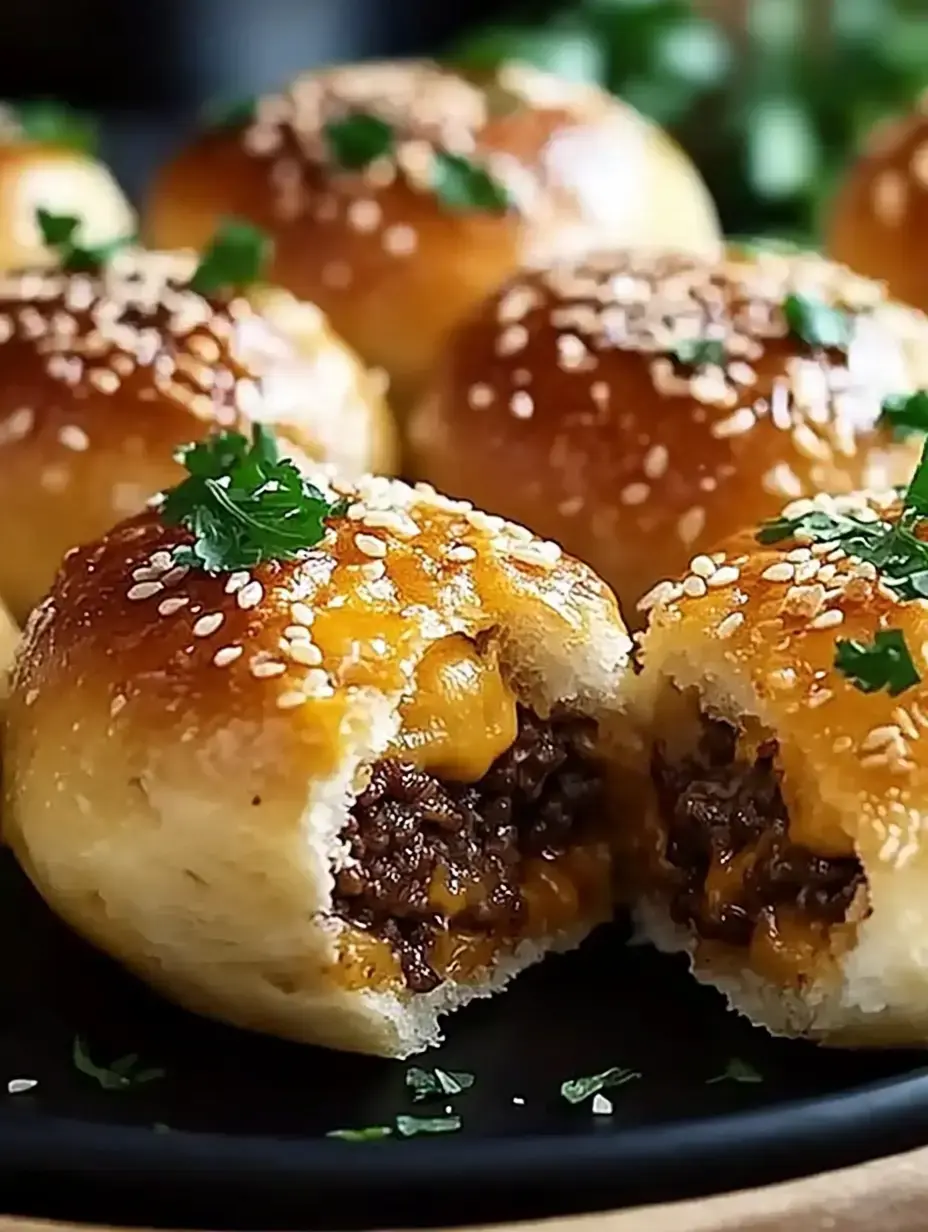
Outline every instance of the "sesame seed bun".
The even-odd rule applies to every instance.
[[[36,210],[41,207],[53,213],[77,216],[83,221],[78,237],[83,244],[93,246],[133,234],[136,226],[135,215],[115,180],[104,165],[84,152],[31,139],[22,130],[12,109],[0,105],[0,270],[53,265],[55,256],[44,246],[36,221]]]
[[[354,475],[375,467],[391,471],[395,458],[393,427],[378,383],[336,337],[317,308],[297,302],[287,293],[264,287],[228,301],[208,300],[186,287],[197,261],[194,255],[120,252],[99,277],[56,270],[13,274],[0,278],[0,523],[9,533],[0,560],[0,595],[21,620],[46,591],[67,548],[96,537],[126,515],[140,510],[151,495],[183,477],[172,455],[180,445],[203,436],[214,426],[241,427],[253,420],[269,421],[281,434],[285,448],[300,459],[321,458]]]
[[[720,242],[715,210],[704,184],[684,154],[661,131],[630,108],[594,88],[568,83],[524,65],[510,65],[478,84],[433,63],[414,61],[346,66],[302,75],[283,93],[258,100],[253,122],[202,132],[156,179],[143,220],[147,241],[157,247],[200,246],[226,212],[249,218],[267,231],[276,242],[275,281],[326,310],[336,328],[368,362],[386,368],[400,409],[417,393],[448,328],[520,265],[621,243],[667,244],[704,253]],[[434,152],[445,150],[474,159],[508,189],[512,204],[507,213],[450,209],[432,190]],[[334,165],[324,125],[359,111],[378,116],[395,128],[395,151],[355,173]]]
[[[8,841],[43,896],[74,928],[182,1005],[245,1027],[335,1048],[401,1056],[438,1041],[438,1015],[494,990],[547,949],[573,945],[611,909],[611,861],[598,830],[577,838],[561,855],[522,866],[525,913],[516,932],[469,931],[455,924],[454,887],[435,906],[439,927],[429,954],[443,978],[428,993],[410,992],[391,945],[338,913],[334,897],[342,870],[376,868],[352,847],[352,811],[378,763],[389,757],[465,783],[480,779],[508,739],[506,709],[517,701],[543,717],[557,707],[598,719],[615,708],[631,645],[610,592],[588,569],[521,529],[397,482],[377,478],[338,488],[352,503],[304,559],[215,576],[173,565],[173,549],[190,538],[150,510],[68,557],[48,598],[32,615],[18,659],[5,735],[5,824]]]
[[[858,159],[850,166],[834,200],[826,226],[826,239],[828,254],[866,275],[885,280],[893,296],[928,311],[928,110],[925,104],[902,119],[882,123],[874,130]]]
[[[880,286],[812,255],[731,255],[718,263],[674,255],[622,251],[515,276],[456,329],[429,388],[409,422],[412,473],[440,488],[524,523],[588,562],[616,589],[629,620],[638,599],[659,578],[676,574],[693,554],[749,521],[774,514],[786,499],[821,490],[841,491],[908,480],[918,446],[895,443],[889,430],[876,426],[886,394],[912,391],[928,384],[928,319],[886,301]],[[812,348],[789,333],[782,305],[789,294],[800,294],[848,311],[855,325],[849,354]],[[716,339],[723,354],[703,366],[681,362],[674,350],[688,339]]]
[[[628,876],[628,895],[638,901],[642,933],[663,948],[688,952],[698,978],[721,989],[737,1009],[775,1033],[849,1046],[924,1046],[928,1041],[928,972],[925,897],[928,855],[924,834],[928,807],[928,607],[924,601],[899,602],[873,566],[845,553],[837,542],[811,542],[800,533],[765,546],[749,531],[730,538],[713,557],[698,556],[679,580],[662,583],[650,598],[651,620],[640,649],[643,664],[633,705],[642,742],[630,764],[640,780],[639,821],[625,836],[631,850],[617,860]],[[774,786],[788,811],[786,837],[817,875],[856,868],[842,912],[817,920],[814,896],[802,902],[783,892],[738,945],[720,940],[672,905],[687,858],[679,825],[700,825],[696,812],[685,816],[678,801],[671,820],[651,782],[657,758],[678,766],[700,737],[697,712],[725,722],[738,733],[738,756],[747,765],[771,756]],[[775,829],[751,820],[755,799],[762,810],[765,790],[738,797],[743,835],[730,853],[718,847],[706,866],[697,912],[738,912],[746,887],[758,884],[758,865]],[[835,666],[838,638],[872,643],[877,630],[900,630],[921,680],[894,697],[888,690],[864,692]],[[894,492],[798,501],[784,512],[790,517],[811,509],[895,524],[900,509]],[[700,787],[692,805],[714,830],[716,844],[722,831],[712,792]],[[788,849],[778,855],[780,879],[791,855]]]

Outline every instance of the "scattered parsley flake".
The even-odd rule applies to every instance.
[[[226,219],[220,225],[213,239],[203,253],[199,264],[190,281],[190,288],[205,296],[219,291],[247,287],[259,280],[272,253],[272,241],[264,232],[250,223],[237,219]]]
[[[194,544],[175,549],[176,562],[214,573],[250,568],[266,560],[293,560],[323,539],[326,520],[344,513],[345,501],[330,502],[289,460],[279,458],[275,436],[263,425],[254,425],[252,441],[235,432],[222,432],[182,449],[176,457],[188,470],[188,478],[167,492],[161,515],[166,524],[186,527],[194,536]]]
[[[462,1128],[462,1121],[460,1116],[456,1115],[437,1117],[422,1117],[410,1115],[397,1115],[396,1120],[396,1132],[402,1137],[406,1138],[426,1134],[439,1134],[457,1132]]]
[[[76,235],[82,224],[81,218],[73,215],[59,215],[40,207],[36,210],[36,220],[44,245],[56,251],[62,269],[68,272],[96,273],[109,262],[115,253],[133,242],[134,237],[129,236],[117,238],[93,247],[87,247],[76,242]]]
[[[139,1057],[137,1053],[128,1054],[116,1060],[108,1067],[99,1066],[94,1063],[87,1050],[86,1041],[80,1036],[75,1036],[72,1049],[73,1064],[78,1071],[95,1080],[104,1090],[123,1090],[164,1078],[166,1071],[162,1068],[138,1068]]]
[[[613,1067],[598,1074],[576,1078],[562,1083],[560,1090],[561,1096],[570,1104],[577,1104],[605,1089],[624,1085],[642,1077],[639,1072],[627,1068]]]
[[[95,151],[97,143],[97,128],[92,119],[63,104],[47,100],[38,100],[17,104],[13,109],[24,139],[40,144],[52,145],[89,154]]]
[[[214,100],[205,106],[201,114],[201,122],[203,126],[214,129],[237,128],[249,124],[255,119],[257,102],[256,96],[247,96],[232,100]]]
[[[406,1086],[412,1091],[414,1103],[434,1098],[444,1098],[458,1095],[472,1087],[475,1081],[475,1074],[461,1071],[447,1071],[437,1067],[431,1071],[414,1066],[407,1069],[405,1078]]]
[[[818,300],[798,294],[791,294],[786,297],[783,306],[783,311],[791,333],[812,347],[830,349],[847,350],[850,344],[853,323],[848,313]]]
[[[389,1126],[380,1125],[354,1129],[338,1129],[327,1132],[326,1137],[350,1142],[379,1141],[387,1138],[393,1135],[393,1128]]]
[[[724,1070],[719,1074],[707,1080],[706,1085],[712,1085],[728,1081],[743,1084],[758,1084],[764,1081],[763,1076],[752,1066],[741,1058],[733,1057],[728,1061]]]
[[[866,693],[876,692],[885,688],[893,698],[920,682],[920,677],[905,641],[904,633],[897,629],[876,631],[872,644],[856,640],[840,639],[836,642],[835,668],[845,675],[856,688]]]
[[[395,143],[394,129],[388,122],[374,115],[363,112],[355,112],[342,119],[332,120],[324,125],[323,131],[334,162],[345,170],[362,170],[375,161],[392,153]]]
[[[894,395],[885,399],[882,404],[880,422],[892,428],[898,439],[917,433],[928,433],[928,390],[921,390],[908,395]]]
[[[677,361],[683,365],[698,368],[709,366],[723,367],[726,359],[726,350],[723,341],[719,339],[699,338],[682,339],[673,346],[672,352]]]
[[[434,155],[433,188],[438,199],[447,209],[457,212],[478,211],[493,213],[503,213],[509,208],[510,200],[507,189],[486,170],[463,156],[437,149]]]

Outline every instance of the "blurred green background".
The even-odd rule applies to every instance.
[[[700,4],[690,0],[562,0],[561,4],[541,5],[537,2],[506,10],[506,23],[480,27],[456,44],[451,55],[461,63],[488,65],[505,58],[519,58],[576,79],[603,84],[670,130],[696,161],[716,198],[726,231],[731,234],[773,234],[802,243],[816,240],[822,211],[841,172],[874,122],[909,108],[928,83],[928,2],[921,0],[722,0]]]

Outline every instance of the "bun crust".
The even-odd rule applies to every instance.
[[[12,109],[0,106],[0,271],[51,266],[55,257],[44,245],[35,220],[36,210],[41,207],[57,214],[73,215],[82,219],[79,241],[91,247],[133,234],[136,229],[135,215],[118,185],[104,165],[80,151],[33,141],[25,136]]]
[[[928,806],[928,605],[923,601],[899,602],[871,565],[846,555],[836,544],[804,542],[802,535],[763,547],[750,532],[729,539],[717,555],[697,559],[684,579],[663,583],[653,595],[634,707],[644,747],[637,748],[638,766],[647,766],[656,749],[691,743],[692,720],[679,709],[679,698],[689,695],[705,715],[728,723],[754,746],[773,740],[777,782],[788,811],[788,841],[839,868],[857,860],[862,877],[841,918],[816,916],[809,898],[783,899],[760,920],[747,947],[699,937],[697,925],[672,920],[668,891],[671,851],[651,784],[642,783],[646,822],[628,837],[628,894],[638,901],[642,929],[659,947],[690,952],[697,977],[722,989],[736,1008],[774,1032],[848,1046],[924,1046],[928,1039],[928,967],[923,903],[928,882],[928,848],[924,836]],[[878,630],[900,630],[921,680],[896,697],[886,690],[865,693],[835,666],[837,639],[871,644]],[[893,523],[899,515],[898,499],[891,491],[798,502],[785,512],[790,517],[810,508]],[[746,847],[729,866],[729,876],[757,877],[744,869]],[[716,894],[729,894],[719,868],[706,877]]]
[[[906,482],[917,458],[917,448],[876,427],[885,395],[928,385],[928,319],[886,301],[879,285],[811,255],[787,257],[773,254],[706,262],[681,256],[618,252],[513,278],[453,333],[430,389],[411,418],[409,433],[413,472],[444,490],[536,528],[594,567],[616,590],[629,619],[639,598],[658,578],[675,575],[692,555],[748,522],[776,514],[784,500],[821,490],[845,492],[865,484]],[[848,354],[813,348],[789,334],[782,304],[796,293],[848,311],[856,329]],[[718,339],[725,358],[698,366],[675,359],[676,348],[693,340]]]
[[[670,139],[631,109],[595,89],[567,83],[526,66],[510,65],[479,84],[424,60],[347,66],[303,75],[281,94],[259,100],[252,123],[204,132],[160,173],[153,189],[144,222],[147,241],[156,247],[201,246],[224,214],[247,217],[267,231],[276,244],[274,281],[322,307],[338,330],[367,361],[389,371],[395,403],[403,408],[417,392],[449,327],[521,264],[581,253],[606,244],[667,244],[702,252],[715,250],[720,238],[714,208],[699,175]],[[431,186],[433,158],[442,149],[472,158],[508,189],[514,207],[504,214],[443,206]],[[324,125],[358,111],[376,115],[395,128],[395,150],[358,173],[332,165]]]
[[[348,813],[378,760],[391,756],[447,759],[456,739],[459,757],[480,761],[493,724],[473,721],[474,709],[503,684],[543,716],[558,702],[595,718],[614,708],[630,645],[611,594],[590,571],[520,529],[396,482],[374,478],[349,491],[350,508],[302,562],[263,564],[249,572],[215,576],[171,566],[172,549],[188,537],[149,511],[69,556],[50,595],[30,619],[15,676],[5,747],[7,840],[49,904],[84,935],[183,1005],[246,1027],[339,1048],[401,1056],[438,1040],[437,1014],[492,990],[546,949],[574,944],[611,909],[611,863],[600,839],[573,851],[574,877],[557,890],[560,862],[552,862],[525,931],[488,949],[451,928],[445,977],[432,992],[410,993],[388,946],[341,917],[332,904],[339,870],[349,866]],[[471,645],[493,642],[489,692],[475,696],[460,677],[444,710],[427,690],[425,660],[452,639]],[[420,703],[431,722],[415,726],[410,708]]]
[[[849,169],[831,208],[827,229],[827,248],[830,255],[866,275],[884,280],[893,296],[924,310],[928,309],[928,127],[927,95],[920,108],[900,120],[882,124],[874,131],[860,157]]]
[[[272,423],[294,456],[336,463],[350,475],[379,465],[389,472],[396,458],[393,431],[380,387],[331,332],[318,310],[276,290],[262,289],[228,302],[208,301],[185,286],[197,264],[195,255],[128,252],[119,254],[100,276],[35,271],[0,278],[0,522],[13,531],[0,561],[0,595],[21,620],[46,591],[67,548],[97,536],[183,475],[172,456],[180,445],[204,436],[212,426],[237,427],[258,419]]]

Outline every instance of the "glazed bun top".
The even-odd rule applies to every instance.
[[[618,252],[513,278],[454,332],[428,392],[410,420],[413,473],[445,490],[531,526],[589,563],[615,588],[631,621],[636,601],[657,579],[677,573],[692,555],[750,521],[774,514],[784,501],[818,490],[849,491],[865,482],[880,486],[908,480],[918,449],[878,421],[888,394],[911,393],[928,385],[928,318],[887,301],[880,285],[815,256],[767,254],[709,262],[673,255]]]
[[[893,296],[928,311],[928,94],[919,108],[900,120],[881,124],[871,135],[861,155],[849,169],[832,206],[827,228],[827,248],[830,255],[864,274],[885,280]]]
[[[200,246],[224,212],[250,218],[276,239],[275,281],[321,306],[364,358],[389,370],[400,404],[415,392],[447,328],[518,266],[618,243],[670,245],[700,251],[714,250],[720,240],[714,207],[699,176],[671,140],[637,113],[593,87],[571,84],[524,65],[508,65],[476,82],[429,61],[353,65],[306,74],[280,94],[257,100],[248,117],[204,132],[157,177],[145,221],[146,237],[155,247]]]
[[[259,287],[244,294],[203,295],[190,286],[197,256],[123,250],[93,273],[48,270],[0,276],[0,523],[7,531],[6,547],[0,555],[0,595],[20,620],[45,592],[66,549],[98,535],[182,475],[173,457],[177,447],[219,428],[262,422],[274,426],[296,458],[324,458],[351,475],[378,465],[389,471],[395,458],[393,430],[379,384],[332,333],[318,309],[298,303],[287,293]]]
[[[34,123],[35,109],[28,106],[20,109],[0,104],[0,270],[54,265],[55,257],[45,246],[35,217],[40,207],[56,213],[77,216],[82,220],[80,241],[91,247],[133,234],[136,228],[135,215],[118,185],[106,167],[70,139],[74,122],[65,109],[41,104],[41,125]]]

